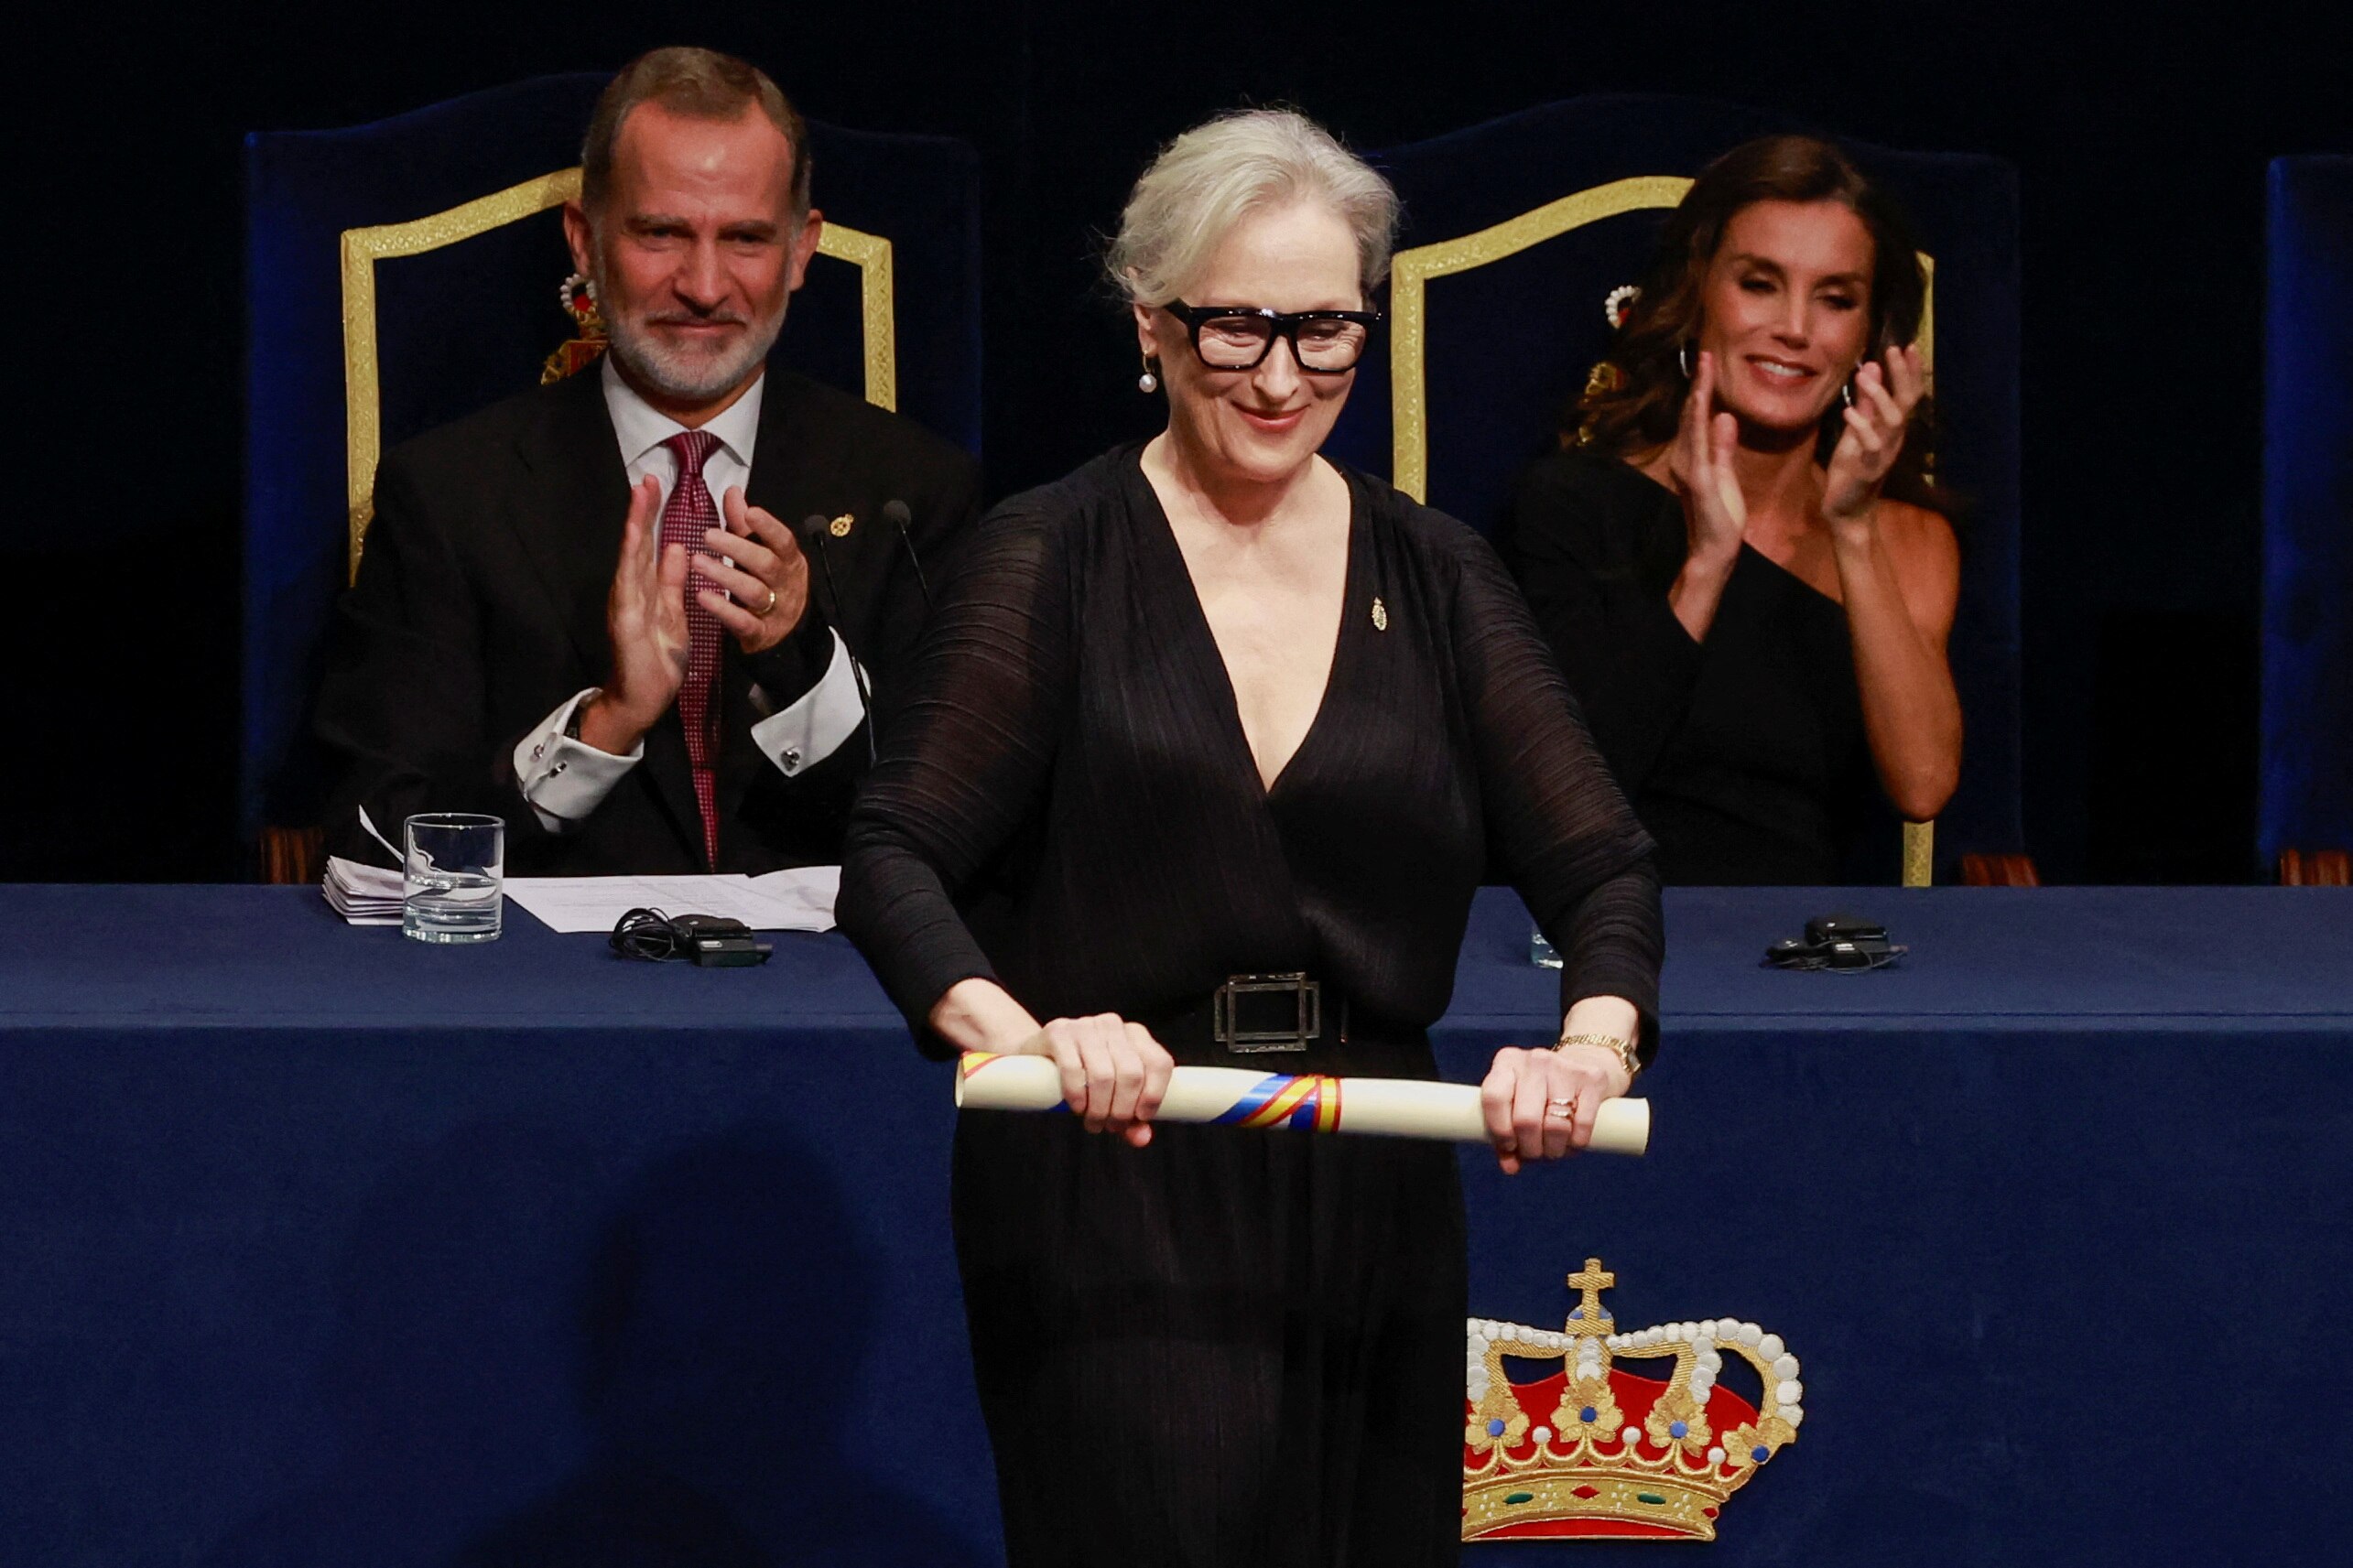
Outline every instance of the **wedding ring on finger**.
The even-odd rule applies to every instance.
[[[1573,1121],[1577,1104],[1575,1097],[1551,1098],[1546,1103],[1547,1115]]]
[[[758,614],[761,618],[764,618],[775,609],[779,597],[777,589],[770,587],[767,600]]]

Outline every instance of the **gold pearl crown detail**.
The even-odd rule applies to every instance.
[[[1592,1258],[1567,1282],[1582,1296],[1559,1332],[1474,1317],[1468,1322],[1463,1541],[1591,1536],[1714,1540],[1720,1506],[1795,1436],[1804,1418],[1799,1364],[1777,1335],[1732,1318],[1672,1323],[1621,1333],[1599,1298],[1616,1279]],[[1728,1356],[1747,1362],[1762,1382],[1762,1400],[1754,1403],[1717,1383]],[[1563,1362],[1563,1369],[1531,1383],[1513,1384],[1502,1363],[1506,1357]],[[1624,1371],[1616,1362],[1671,1359],[1664,1379]]]

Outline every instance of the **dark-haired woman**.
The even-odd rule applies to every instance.
[[[1958,592],[1958,548],[1925,481],[1925,377],[1915,339],[1925,286],[1906,227],[1886,197],[1827,142],[1778,135],[1739,146],[1702,173],[1666,223],[1658,256],[1580,405],[1573,444],[1531,467],[1515,492],[1506,556],[1582,702],[1595,738],[1656,842],[1662,880],[1684,883],[1828,883],[1859,876],[1877,823],[1892,860],[1891,814],[1923,821],[1941,811],[1957,782],[1963,723],[1945,650]]]

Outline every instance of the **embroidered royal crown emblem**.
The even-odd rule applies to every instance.
[[[547,386],[566,379],[591,364],[608,348],[608,330],[592,287],[578,274],[567,278],[558,290],[559,303],[572,319],[578,336],[559,345],[544,362],[539,384]]]
[[[1463,1541],[1586,1537],[1714,1539],[1719,1510],[1795,1434],[1804,1417],[1798,1363],[1777,1335],[1732,1318],[1666,1324],[1621,1333],[1599,1298],[1616,1279],[1592,1259],[1567,1282],[1582,1295],[1559,1333],[1480,1318],[1468,1321]],[[1761,1404],[1717,1383],[1728,1355],[1744,1359],[1762,1379]],[[1563,1369],[1526,1384],[1510,1381],[1504,1357],[1564,1362]],[[1673,1358],[1664,1380],[1623,1371],[1615,1363]]]

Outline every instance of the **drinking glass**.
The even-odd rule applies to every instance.
[[[504,821],[495,816],[463,814],[426,814],[407,817],[403,931],[407,937],[432,944],[464,944],[494,940],[502,934]]]

